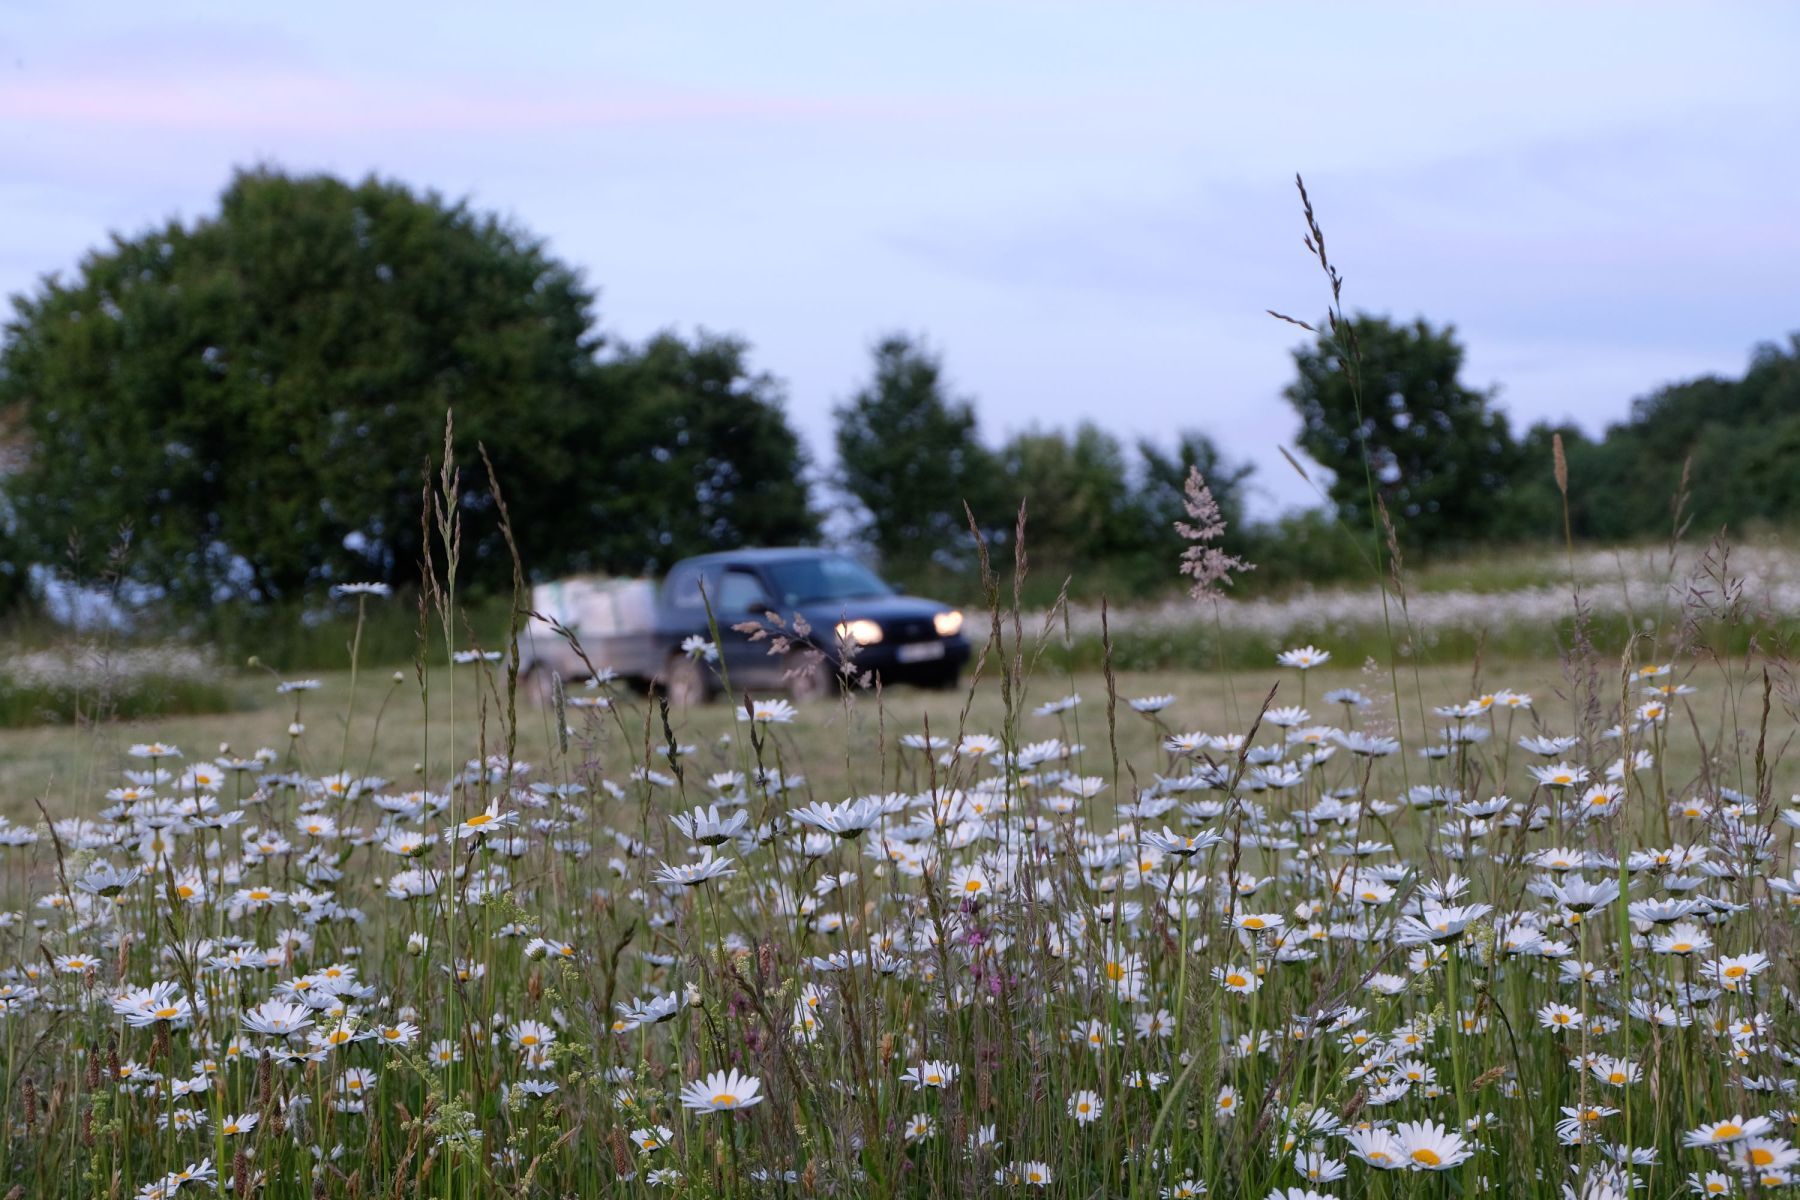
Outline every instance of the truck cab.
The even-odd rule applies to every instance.
[[[568,581],[534,589],[534,608],[571,632],[587,657],[585,663],[549,623],[535,619],[521,637],[521,671],[541,685],[552,670],[569,682],[600,672],[663,689],[680,703],[701,702],[719,690],[727,677],[734,691],[820,691],[847,656],[856,672],[873,672],[885,683],[906,682],[941,688],[954,687],[972,651],[962,632],[963,614],[945,603],[902,594],[847,554],[813,548],[774,548],[715,553],[678,561],[655,591],[644,581]],[[539,606],[540,594],[549,603],[565,602],[561,613]],[[711,652],[690,653],[682,647],[701,643],[712,646]],[[790,644],[788,653],[770,653],[779,638]]]

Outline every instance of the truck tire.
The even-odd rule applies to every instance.
[[[539,707],[547,707],[552,703],[554,688],[553,672],[551,668],[541,663],[535,663],[520,676],[518,683],[518,694],[529,703]]]
[[[838,676],[830,660],[822,656],[814,657],[804,652],[792,660],[788,683],[790,695],[795,702],[804,704],[835,699],[838,693]]]
[[[958,688],[962,672],[960,666],[941,668],[918,677],[917,682],[920,687],[934,691],[953,691]]]
[[[712,697],[712,686],[710,674],[703,664],[689,655],[677,652],[668,659],[663,673],[662,687],[671,704],[680,707],[704,704]]]

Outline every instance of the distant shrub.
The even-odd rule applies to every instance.
[[[239,707],[238,696],[209,658],[192,648],[170,645],[118,649],[90,643],[75,643],[16,654],[0,661],[0,726],[9,728],[111,718],[131,718],[221,712]]]

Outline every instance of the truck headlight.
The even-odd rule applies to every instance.
[[[874,621],[865,619],[837,623],[835,630],[839,642],[862,646],[877,644],[883,640],[883,631],[880,625]]]
[[[959,610],[950,610],[936,614],[933,618],[933,623],[936,633],[941,637],[947,638],[952,637],[959,633],[964,623],[964,616]]]

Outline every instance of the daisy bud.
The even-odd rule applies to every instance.
[[[429,940],[427,936],[416,932],[409,935],[407,946],[407,953],[414,957],[421,957],[428,948]]]
[[[701,992],[695,984],[690,982],[685,985],[685,996],[687,1005],[692,1008],[701,1008],[703,1001]]]

